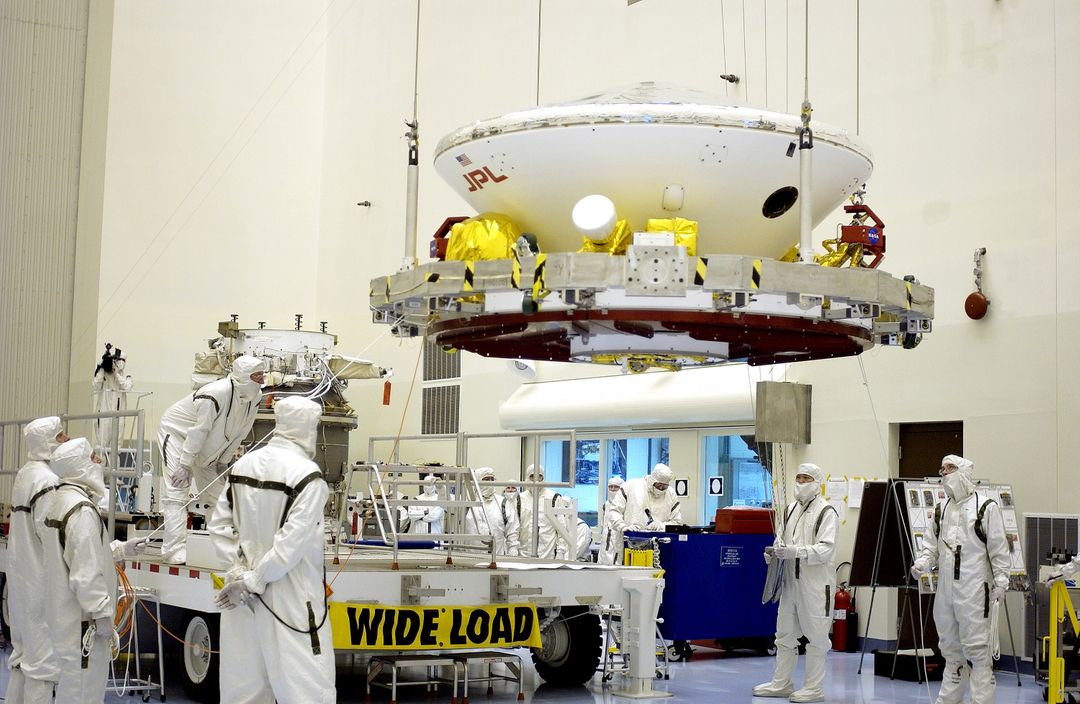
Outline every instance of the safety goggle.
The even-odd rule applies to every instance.
[[[941,466],[939,471],[939,475],[943,477],[953,473],[958,470],[957,466],[950,464],[945,464]]]

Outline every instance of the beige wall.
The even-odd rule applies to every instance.
[[[111,26],[109,77],[94,75],[94,89],[107,91],[107,137],[99,163],[100,208],[81,209],[80,230],[101,230],[99,259],[80,263],[97,347],[107,340],[125,347],[138,386],[156,392],[154,416],[186,389],[191,357],[228,313],[240,313],[242,323],[290,324],[293,312],[329,322],[344,354],[361,354],[396,369],[391,405],[381,406],[382,385],[355,383],[349,394],[362,419],[353,439],[355,457],[366,456],[368,436],[419,432],[420,381],[404,411],[420,341],[393,339],[371,321],[366,299],[370,279],[397,269],[401,259],[405,192],[405,120],[412,116],[416,2],[175,3],[118,1]],[[888,475],[895,467],[895,423],[949,419],[964,420],[966,449],[983,477],[1014,482],[1020,511],[1076,511],[1080,495],[1071,460],[1079,454],[1080,382],[1074,371],[1080,328],[1079,147],[1068,131],[1080,106],[1080,7],[1070,2],[841,0],[810,7],[810,89],[817,119],[859,132],[876,156],[869,201],[888,224],[889,252],[883,267],[894,274],[913,273],[938,291],[935,330],[917,350],[878,349],[861,358],[868,385],[855,358],[791,366],[787,378],[814,384],[814,444],[789,460],[812,459],[834,474]],[[628,7],[624,0],[449,1],[421,3],[417,106],[421,129],[419,248],[445,216],[471,212],[434,174],[431,151],[442,134],[476,119],[642,80],[667,81],[793,112],[802,98],[803,4],[649,0]],[[463,356],[463,431],[498,431],[498,407],[522,382],[500,361]],[[973,323],[962,314],[975,247],[987,247],[985,288],[993,303],[989,318]],[[690,429],[673,436],[672,463],[697,481],[698,432]],[[607,373],[541,363],[538,380]],[[477,450],[476,463],[500,465],[509,450]],[[842,531],[841,556],[849,554],[853,515]],[[431,446],[402,453],[419,460],[436,453]],[[736,87],[717,79],[727,71],[743,77]],[[873,636],[888,633],[885,617],[875,619]],[[817,240],[830,235],[837,216],[820,227]],[[72,383],[88,370],[73,361]]]

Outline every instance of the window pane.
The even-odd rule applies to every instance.
[[[668,448],[669,442],[667,437],[608,439],[608,465],[606,473],[605,482],[613,476],[619,476],[625,480],[643,477],[651,473],[653,466],[658,463],[668,464]]]
[[[733,506],[771,506],[772,498],[771,480],[758,461],[755,451],[748,446],[744,437],[735,435],[714,435],[704,437],[702,477],[704,521],[712,521],[718,508]],[[708,496],[709,479],[718,476],[723,477],[724,496]]]
[[[579,516],[593,527],[597,525],[599,485],[599,458],[600,440],[578,440],[574,460],[575,472],[575,486],[571,488],[559,488],[556,493],[575,499]],[[568,468],[569,464],[568,455],[569,441],[560,441],[544,440],[541,445],[541,456],[546,476],[549,481],[569,482]]]

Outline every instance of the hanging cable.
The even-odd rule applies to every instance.
[[[868,382],[861,354],[856,357],[859,365],[863,385],[866,390],[867,397],[869,401],[874,421],[874,425],[877,431],[882,452],[886,473],[888,472],[888,454],[884,438],[882,434],[874,401]]]

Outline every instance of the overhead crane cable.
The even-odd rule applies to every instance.
[[[767,6],[764,2],[762,6],[763,14],[763,51],[764,73],[764,92],[765,96],[763,104],[765,108],[769,108],[768,77],[768,45],[767,41],[768,37],[767,22],[768,11]]]
[[[191,201],[197,189],[209,180],[211,172],[221,161],[226,151],[239,137],[242,129],[275,86],[316,29],[320,27],[324,18],[340,0],[332,0],[301,39],[219,149],[174,208],[131,266],[124,274],[104,302],[99,305],[94,320],[86,324],[77,336],[73,336],[72,347],[77,347],[93,329],[102,330],[112,321],[158,263],[175,240],[199,211],[267,120],[275,111],[296,82],[333,34],[341,25],[344,18],[360,3],[349,3],[344,11],[315,47],[277,99],[266,113],[250,131],[243,143],[228,161],[180,225],[164,241],[159,251],[142,271],[128,291],[116,304],[115,309],[102,323],[97,320],[106,310],[132,276],[140,269],[140,265],[166,232],[182,208]]]
[[[417,120],[418,110],[418,87],[419,65],[419,50],[420,28],[420,0],[416,0],[416,24],[414,42],[414,72],[413,99],[412,120],[415,125]]]
[[[725,1],[720,0],[721,18],[722,58],[722,74],[729,75],[728,69],[727,56],[726,33],[725,10]],[[725,80],[724,85],[725,95],[727,95],[731,84],[729,81]]]
[[[875,405],[866,374],[864,364],[862,359],[862,355],[857,355],[856,358],[858,362],[863,383],[870,405],[874,422],[882,452],[884,466],[887,473],[889,467],[888,454],[885,441],[882,434]]]
[[[808,85],[809,81],[808,77],[809,73],[808,69],[809,63],[809,53],[808,49],[809,45],[809,0],[804,0],[804,103],[809,103],[809,92]]]
[[[856,135],[860,134],[860,107],[861,93],[860,89],[861,69],[861,6],[859,0],[856,0],[856,58],[855,62],[856,74],[855,86],[856,96]]]
[[[749,76],[747,52],[747,40],[746,11],[745,0],[742,0],[741,14],[742,28],[743,68],[743,78],[745,86],[744,91],[744,100],[749,103]]]
[[[542,25],[543,0],[538,0],[537,34],[536,63],[536,105],[540,106],[541,70],[541,47]]]

